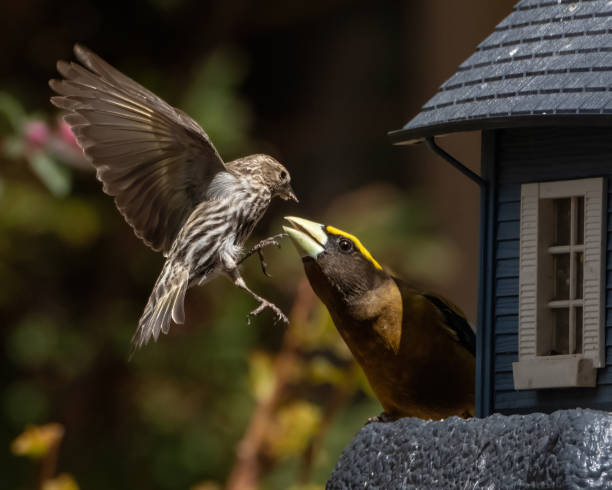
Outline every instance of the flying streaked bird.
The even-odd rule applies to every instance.
[[[205,283],[219,274],[227,275],[235,285],[251,294],[260,304],[249,314],[249,318],[269,307],[281,321],[288,321],[280,309],[248,288],[239,271],[239,265],[246,256],[258,251],[265,272],[261,248],[278,242],[276,236],[261,242],[243,257],[243,245],[275,196],[296,201],[287,169],[271,156],[255,154],[224,163],[205,131],[184,112],[171,106],[157,96],[111,66],[91,51],[77,44],[73,49],[79,63],[59,61],[56,68],[64,78],[50,80],[49,85],[59,95],[51,98],[53,104],[68,113],[63,117],[71,127],[79,144],[96,169],[97,178],[102,182],[104,192],[114,197],[118,209],[138,237],[154,250],[163,252],[166,261],[151,293],[132,340],[135,350],[163,332],[167,334],[172,321],[180,325],[185,321],[184,300],[187,288]]]

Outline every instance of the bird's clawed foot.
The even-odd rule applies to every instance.
[[[271,309],[276,314],[275,324],[280,320],[286,324],[289,324],[289,320],[281,310],[277,306],[258,295],[249,289],[240,274],[238,268],[234,268],[228,271],[234,279],[234,284],[238,287],[249,293],[259,303],[258,307],[251,311],[247,316],[247,323],[250,324],[252,318],[260,313],[267,308]]]
[[[367,425],[373,423],[385,423],[392,422],[396,420],[397,419],[386,412],[383,412],[377,416],[369,417],[366,422],[365,425]]]
[[[261,313],[264,309],[268,308],[272,310],[276,316],[275,322],[276,324],[279,320],[286,324],[289,324],[289,321],[285,314],[274,304],[262,298],[257,298],[260,302],[259,306],[250,312],[247,316],[247,321],[249,325],[253,317]]]
[[[289,236],[285,233],[281,233],[262,240],[258,243],[247,253],[243,256],[239,262],[240,264],[253,254],[257,253],[260,260],[261,267],[263,272],[266,276],[271,277],[271,275],[267,271],[267,265],[264,258],[262,249],[268,246],[274,245],[280,248],[281,245],[279,240],[284,237]]]

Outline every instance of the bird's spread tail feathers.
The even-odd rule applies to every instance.
[[[152,338],[156,341],[161,331],[167,335],[171,324],[171,320],[178,324],[182,324],[185,318],[184,303],[185,294],[189,284],[189,270],[185,267],[167,260],[149,298],[148,302],[139,321],[138,327],[132,339],[132,352],[145,345]]]

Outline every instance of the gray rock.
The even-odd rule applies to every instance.
[[[463,419],[454,417],[441,421],[427,421],[407,417],[392,423],[375,423],[365,426],[343,452],[327,484],[327,490],[363,489],[389,490],[396,489],[580,489],[612,489],[612,415],[606,412],[584,409],[561,410],[553,413],[505,416],[496,414],[484,419]]]

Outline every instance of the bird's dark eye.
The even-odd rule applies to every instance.
[[[345,238],[339,239],[338,246],[341,252],[345,253],[349,253],[353,251],[353,243],[349,240]]]
[[[280,178],[281,180],[285,180],[287,177],[287,172],[285,171],[281,171],[280,174]]]

